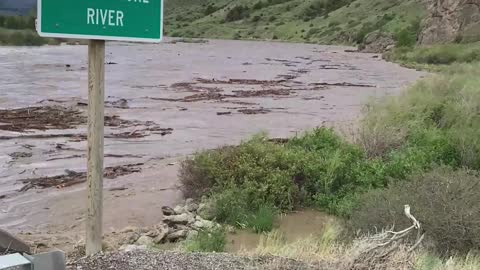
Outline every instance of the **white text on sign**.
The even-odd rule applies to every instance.
[[[122,11],[114,10],[103,9],[99,9],[87,8],[87,24],[100,25],[119,26],[123,26],[123,21],[124,15]]]
[[[115,26],[119,26],[123,27],[124,23],[123,21],[124,17],[123,11],[115,10],[91,8],[87,8],[87,24],[92,25]],[[138,3],[149,4],[149,0],[128,0],[128,2]]]

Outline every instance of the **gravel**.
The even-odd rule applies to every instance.
[[[161,252],[141,250],[127,252],[119,252],[102,254],[80,259],[74,263],[70,263],[67,267],[67,270],[106,270],[110,269],[127,270],[152,270],[156,269],[169,270],[218,270],[222,269],[241,270],[249,270],[260,269],[273,270],[290,269],[294,270],[307,269],[323,269],[319,267],[298,261],[274,257],[244,257],[221,253],[190,253],[168,252]]]

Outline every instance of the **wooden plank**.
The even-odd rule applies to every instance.
[[[103,174],[104,142],[104,77],[105,41],[101,40],[90,40],[88,50],[88,130],[87,171],[88,197],[86,227],[86,256],[100,252],[102,249],[102,226],[103,204]]]

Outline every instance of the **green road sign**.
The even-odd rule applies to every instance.
[[[37,29],[40,36],[47,37],[54,37],[80,39],[92,39],[147,42],[158,42],[162,39],[163,21],[163,0],[38,0],[38,12]]]

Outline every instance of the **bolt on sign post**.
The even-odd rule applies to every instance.
[[[86,254],[90,255],[100,252],[102,244],[103,180],[104,114],[104,78],[105,40],[141,42],[160,42],[162,38],[163,26],[163,0],[37,0],[37,30],[40,36],[45,37],[76,39],[90,39],[88,47],[88,120],[87,179],[88,198],[86,224]]]

